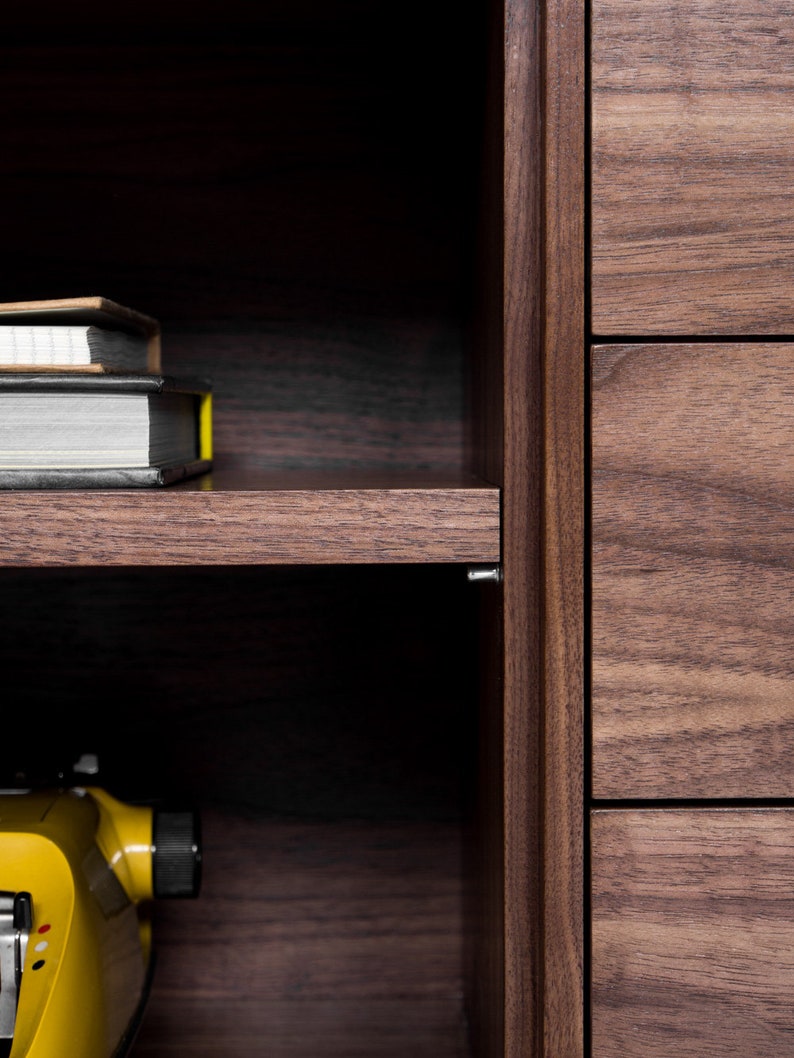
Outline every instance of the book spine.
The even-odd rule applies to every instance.
[[[199,395],[198,420],[199,452],[199,459],[211,462],[213,455],[213,435],[212,412],[212,394],[208,392]]]

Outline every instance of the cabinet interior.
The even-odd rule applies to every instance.
[[[232,3],[142,4],[119,10],[88,4],[79,20],[62,6],[10,14],[0,48],[7,113],[4,172],[7,260],[0,301],[101,293],[161,320],[165,371],[211,378],[215,395],[216,467],[247,471],[397,472],[421,483],[426,472],[465,475],[471,469],[472,339],[485,73],[485,4],[409,3],[385,15],[360,1]],[[41,768],[73,750],[99,753],[102,778],[115,793],[193,803],[203,811],[206,858],[203,897],[157,908],[160,965],[136,1054],[454,1056],[470,1053],[466,1023],[468,868],[476,767],[478,590],[459,566],[173,567],[167,558],[156,568],[11,568],[0,573],[6,711],[5,770]]]
[[[15,252],[4,277],[2,300],[97,292],[152,314],[162,322],[164,370],[209,376],[215,386],[217,459],[270,468],[461,468],[465,459],[465,339],[476,278],[474,264],[485,61],[482,4],[409,3],[382,20],[359,0],[329,4],[195,4],[127,13],[108,12],[77,22],[55,9],[32,27],[16,14],[4,36],[2,85],[15,104],[8,126],[4,192],[12,202],[5,239]]]
[[[203,821],[205,860],[202,894],[196,902],[161,902],[154,908],[158,964],[139,1048],[148,1055],[205,1047],[208,1054],[260,1053],[263,1039],[275,1054],[343,1054],[345,1047],[397,1055],[408,1043],[426,1054],[465,1054],[464,985],[464,882],[469,854],[476,729],[477,593],[458,567],[353,568],[258,568],[165,570],[5,571],[1,610],[6,691],[4,772],[24,768],[34,779],[87,751],[100,757],[99,780],[122,798],[198,807]]]

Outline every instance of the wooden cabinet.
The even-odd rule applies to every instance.
[[[99,751],[108,784],[131,796],[178,795],[203,809],[207,844],[205,893],[197,903],[158,910],[160,965],[139,1055],[452,1056],[586,1058],[615,1054],[721,1053],[711,1023],[746,1024],[744,1054],[785,1053],[791,771],[790,544],[794,259],[791,224],[792,16],[785,4],[595,0],[516,0],[404,4],[377,25],[363,0],[141,4],[110,9],[88,0],[81,17],[55,3],[5,13],[0,72],[4,96],[4,300],[100,293],[159,317],[167,371],[210,376],[215,386],[217,463],[211,477],[155,493],[6,493],[0,496],[0,585],[6,769],[41,769],[70,749]],[[470,584],[467,566],[492,576]]]
[[[216,461],[212,476],[159,492],[6,492],[0,496],[0,615],[5,770],[44,773],[73,750],[99,752],[102,782],[127,797],[174,796],[202,809],[206,845],[205,890],[196,904],[159,907],[155,929],[161,952],[150,1008],[135,1054],[146,1055],[489,1056],[574,1053],[582,1044],[581,902],[582,641],[558,636],[582,595],[582,460],[584,169],[568,163],[582,148],[584,96],[560,113],[544,102],[544,83],[582,81],[581,10],[541,28],[530,3],[413,3],[378,16],[360,0],[249,5],[241,0],[82,6],[78,13],[49,1],[4,17],[0,71],[5,106],[3,300],[101,294],[159,318],[167,372],[210,377],[214,385]],[[490,583],[468,583],[467,566],[493,571]]]
[[[497,945],[498,924],[470,914],[470,832],[477,787],[475,732],[500,697],[476,662],[480,606],[500,588],[468,584],[466,566],[501,562],[500,479],[486,478],[471,451],[469,306],[486,62],[481,3],[453,19],[446,3],[420,8],[396,12],[387,29],[359,4],[251,4],[175,3],[19,10],[4,25],[0,79],[6,104],[2,174],[5,258],[2,299],[100,293],[159,317],[167,372],[209,377],[214,384],[216,465],[211,477],[157,492],[8,492],[0,495],[0,620],[2,632],[4,767],[42,774],[76,750],[99,753],[102,780],[116,792],[196,803],[204,820],[205,878],[199,901],[156,908],[157,974],[136,1055],[462,1055],[471,1053],[464,998],[471,990],[469,936],[478,952]],[[482,987],[483,1020],[501,1025],[504,989],[496,976]],[[501,641],[501,604],[483,638]],[[489,463],[501,473],[503,453],[492,448]],[[494,905],[504,906],[503,888],[494,884]]]

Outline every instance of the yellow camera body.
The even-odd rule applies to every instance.
[[[196,818],[191,812],[157,812],[150,807],[124,804],[97,787],[0,792],[0,1058],[119,1058],[131,1045],[145,1001],[152,964],[150,902],[156,896],[196,896],[199,888],[201,859]]]

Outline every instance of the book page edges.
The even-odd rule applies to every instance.
[[[74,322],[76,318],[101,326],[118,327],[143,333],[147,339],[147,372],[158,374],[162,371],[160,325],[156,319],[100,296],[83,297],[0,303],[0,316],[22,319],[33,317],[48,317],[48,323],[57,323],[59,315],[65,322]]]

